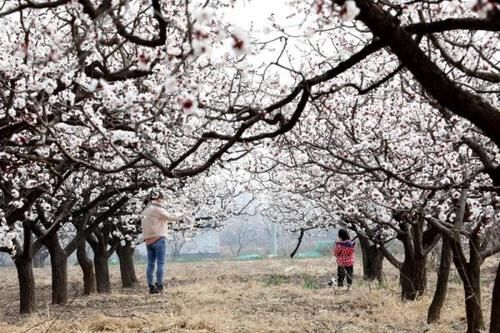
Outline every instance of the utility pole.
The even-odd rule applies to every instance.
[[[273,256],[276,257],[277,255],[277,227],[276,223],[273,223]]]

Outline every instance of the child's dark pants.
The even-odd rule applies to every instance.
[[[338,285],[339,287],[343,287],[344,283],[344,279],[345,277],[347,281],[347,285],[350,286],[352,285],[353,273],[353,266],[349,266],[345,267],[341,266],[338,266],[338,274],[337,279]]]

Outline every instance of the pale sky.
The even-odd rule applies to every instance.
[[[288,16],[295,13],[295,10],[286,4],[288,0],[238,0],[235,7],[236,8],[228,10],[227,19],[232,22],[246,29],[250,28],[252,21],[256,29],[260,29],[270,21],[268,19],[271,14],[274,14],[278,23],[287,22],[286,24],[291,23],[291,19],[287,19]]]

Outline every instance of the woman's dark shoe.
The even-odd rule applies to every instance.
[[[149,293],[151,294],[155,294],[159,293],[159,291],[157,287],[153,285],[149,285]]]
[[[163,293],[163,285],[159,285],[161,284],[156,283],[156,286],[155,286],[158,293]]]

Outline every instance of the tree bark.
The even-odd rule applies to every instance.
[[[93,235],[90,235],[87,239],[87,241],[90,245],[93,251],[94,255],[93,259],[96,279],[96,287],[98,293],[111,293],[111,285],[109,271],[108,260],[115,251],[118,244],[118,242],[114,242],[108,251],[108,240],[105,233],[104,235],[101,231],[96,230]]]
[[[25,256],[21,256],[14,259],[14,262],[17,270],[19,286],[20,304],[20,314],[30,314],[34,311],[35,305],[35,282],[34,278],[32,262],[31,258],[26,258]]]
[[[298,251],[302,242],[304,234],[305,234],[305,230],[302,228],[301,227],[300,232],[298,238],[297,243],[294,249],[290,255],[290,258],[294,258],[294,257]]]
[[[33,259],[33,264],[34,268],[44,268],[44,259],[40,254],[35,255]]]
[[[138,282],[135,271],[134,264],[133,256],[135,249],[128,244],[124,246],[118,246],[116,251],[119,258],[120,269],[122,284],[122,288],[133,288],[137,286]]]
[[[46,259],[48,255],[48,251],[45,249],[41,249],[33,258],[33,262],[34,268],[44,268],[45,266],[45,259]]]
[[[45,246],[49,249],[50,256],[52,279],[52,304],[66,304],[68,300],[68,291],[67,268],[67,259],[66,254],[61,247],[56,234],[54,234],[54,238],[47,242]]]
[[[464,282],[465,302],[466,311],[468,327],[467,329],[467,333],[479,333],[484,326],[483,316],[481,306],[480,282],[479,269],[471,267],[468,274],[469,278],[469,282]]]
[[[97,293],[111,293],[111,286],[109,272],[108,261],[108,257],[105,252],[100,251],[96,251],[94,248],[94,266],[95,270]]]
[[[469,240],[470,244],[470,261],[467,262],[460,245],[459,241],[453,241],[452,245],[453,255],[453,260],[456,268],[463,283],[465,299],[465,306],[467,321],[467,333],[479,333],[484,326],[484,321],[481,306],[480,279],[480,266],[481,262],[477,252],[472,249],[479,249],[477,239],[472,238]]]
[[[446,298],[451,264],[451,249],[449,240],[446,236],[443,239],[441,252],[440,263],[437,275],[437,280],[436,289],[430,306],[428,310],[427,322],[430,324],[440,319],[440,314]]]
[[[492,297],[491,312],[490,333],[500,333],[500,262],[499,262],[493,289]]]
[[[370,241],[364,236],[357,234],[360,241],[360,246],[362,251],[363,269],[363,278],[368,281],[372,281],[377,279],[379,283],[383,283],[383,261],[384,257],[383,252],[379,250],[375,244],[370,244]]]
[[[86,242],[82,242],[77,249],[77,259],[82,271],[83,275],[84,295],[89,295],[96,292],[96,279],[94,271],[94,267],[92,261],[87,255],[86,246]]]
[[[405,252],[405,258],[400,270],[400,283],[402,290],[401,298],[404,300],[415,300],[425,292],[427,280],[426,271],[426,264],[427,256],[421,256],[417,257]]]
[[[400,227],[403,232],[398,238],[403,242],[405,257],[400,269],[400,283],[402,291],[401,296],[402,300],[415,300],[425,292],[427,284],[427,257],[429,252],[438,242],[440,235],[436,228],[429,228],[425,229],[425,222],[422,216],[420,215],[416,217],[406,216],[400,217]]]

